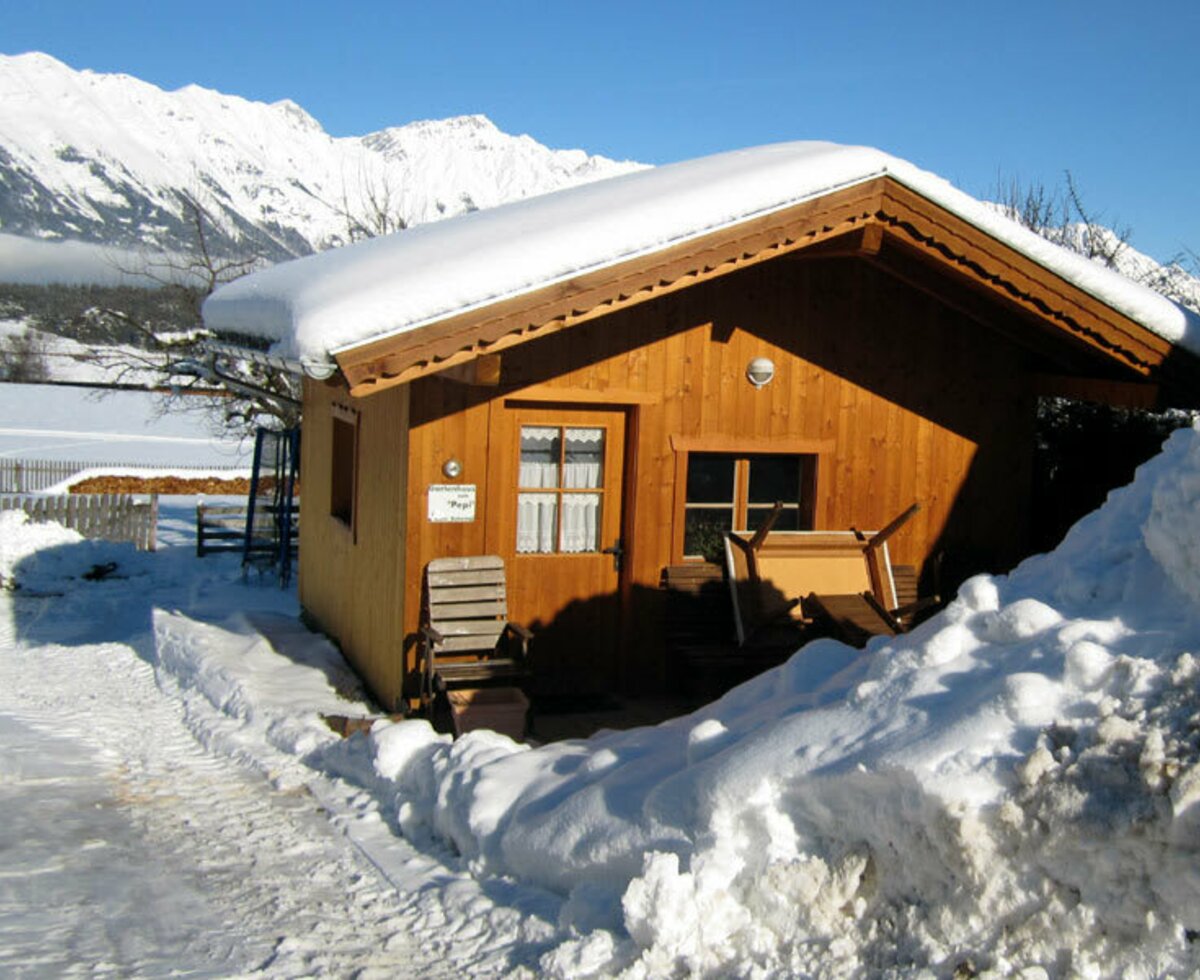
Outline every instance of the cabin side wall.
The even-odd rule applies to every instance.
[[[404,546],[406,523],[409,391],[404,385],[369,399],[352,400],[344,388],[305,378],[301,472],[303,516],[300,525],[299,597],[303,606],[319,627],[337,639],[350,661],[386,709],[397,707],[404,668],[402,641],[405,610],[411,592],[404,583]],[[354,429],[353,515],[350,526],[330,512],[336,479],[346,480],[347,474],[334,475],[334,427],[337,420]]]
[[[488,484],[489,457],[512,448],[488,445],[506,398],[625,405],[630,415],[630,470],[625,499],[631,510],[627,583],[640,644],[624,645],[640,679],[666,680],[660,637],[655,639],[655,594],[663,567],[681,560],[682,453],[713,447],[784,445],[821,450],[815,527],[823,529],[879,528],[916,501],[923,509],[891,542],[893,561],[925,567],[932,555],[944,550],[951,581],[971,571],[1004,569],[1022,555],[1027,532],[1034,412],[1028,353],[935,299],[858,260],[780,260],[718,279],[504,351],[500,389],[431,377],[413,383],[405,634],[416,631],[420,570],[432,557],[485,551],[486,508],[498,495]],[[439,469],[449,457],[464,463],[461,481],[475,485],[479,510],[474,523],[430,525],[424,518],[426,485],[445,481]],[[746,380],[747,362],[763,355],[775,361],[775,379],[759,390]],[[532,622],[539,611],[512,609],[513,618]]]

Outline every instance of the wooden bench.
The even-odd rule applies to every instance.
[[[692,562],[663,568],[659,582],[664,595],[665,639],[670,664],[675,675],[675,691],[698,704],[705,703],[744,681],[781,662],[797,648],[797,643],[771,647],[739,646],[734,635],[733,611],[723,567],[707,562]]]

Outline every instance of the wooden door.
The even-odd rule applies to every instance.
[[[554,693],[612,690],[615,686],[621,621],[620,596],[622,513],[625,455],[625,411],[590,407],[508,404],[493,413],[487,520],[488,550],[504,557],[508,568],[510,618],[533,629],[532,664],[535,691]]]

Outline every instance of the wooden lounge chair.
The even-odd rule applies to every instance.
[[[533,636],[528,629],[508,620],[505,571],[503,560],[495,555],[435,559],[427,565],[424,578],[420,648],[422,680],[421,703],[428,715],[435,697],[452,689],[489,687],[520,682],[530,675],[529,644]]]

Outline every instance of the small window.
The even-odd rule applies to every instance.
[[[350,527],[354,527],[355,498],[356,494],[358,413],[335,405],[332,420],[330,515]]]
[[[521,426],[516,552],[521,553],[594,553],[599,551],[604,488],[605,429],[597,427]]]
[[[812,528],[815,490],[816,456],[811,454],[738,454],[693,452],[688,454],[684,519],[684,557],[716,559],[722,554],[724,533],[733,530],[756,530],[778,503],[783,505],[774,527],[778,530],[807,530]]]

